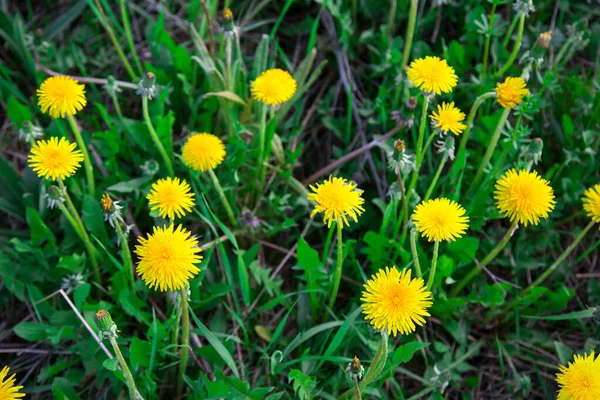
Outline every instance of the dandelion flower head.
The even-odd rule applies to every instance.
[[[548,181],[540,177],[535,171],[531,172],[524,170],[517,172],[514,168],[506,172],[496,184],[495,198],[497,207],[501,213],[510,218],[511,222],[517,221],[525,226],[529,224],[537,225],[541,218],[547,218],[549,214],[554,208],[555,204],[553,190]]]
[[[584,194],[583,203],[584,203],[583,207],[587,215],[595,222],[600,224],[600,184],[596,184],[596,185],[592,187],[585,190]]]
[[[431,315],[426,310],[432,305],[431,294],[427,289],[422,278],[411,279],[411,272],[408,268],[400,272],[395,267],[391,268],[380,269],[364,286],[365,289],[362,294],[363,310],[365,317],[375,329],[386,331],[395,337],[397,333],[404,334],[409,334],[415,331],[417,326],[423,326],[426,317]]]
[[[13,400],[25,397],[25,393],[19,393],[19,390],[23,388],[23,386],[15,386],[16,378],[16,374],[13,373],[10,377],[8,375],[10,370],[8,366],[4,366],[0,372],[0,400]]]
[[[297,83],[296,82],[289,72],[279,69],[269,69],[261,74],[258,78],[253,81],[251,85],[251,93],[254,98],[268,106],[272,106],[279,105],[286,102],[295,94],[297,87]]]
[[[600,399],[600,355],[596,359],[593,351],[588,355],[584,354],[583,356],[577,355],[574,356],[574,362],[569,362],[567,366],[559,366],[559,373],[557,373],[557,382],[559,386],[559,390],[557,400],[595,400]]]
[[[162,291],[173,291],[183,289],[189,282],[200,270],[196,265],[202,260],[201,251],[196,238],[192,237],[188,231],[179,224],[176,229],[172,224],[165,228],[154,227],[153,232],[147,238],[139,237],[135,252],[139,257],[137,272],[148,287]]]
[[[188,138],[182,149],[182,157],[185,165],[195,170],[204,172],[215,168],[224,160],[226,153],[224,144],[218,137],[209,133],[196,133]]]
[[[438,94],[445,93],[450,93],[457,84],[458,79],[453,68],[447,64],[446,60],[435,57],[428,56],[413,61],[410,65],[407,71],[407,76],[415,86],[425,92]]]
[[[434,121],[434,126],[444,132],[448,132],[449,131],[456,135],[461,134],[467,126],[461,122],[465,119],[465,114],[455,106],[453,102],[449,104],[444,102],[442,104],[437,106],[437,111],[434,111],[430,117]]]
[[[48,140],[39,140],[33,146],[28,157],[28,163],[32,170],[36,172],[38,176],[53,180],[64,179],[74,174],[81,164],[84,158],[80,150],[78,150],[76,144],[70,142],[64,138],[59,138],[53,137]]]
[[[509,77],[502,83],[498,83],[496,89],[496,94],[498,102],[503,108],[513,108],[522,102],[523,97],[529,93],[524,80],[520,77]]]
[[[173,219],[176,217],[181,217],[191,210],[194,205],[194,195],[188,183],[184,180],[169,177],[165,179],[160,179],[152,185],[151,190],[147,197],[152,210],[159,209],[159,215],[163,218]]]
[[[364,212],[362,195],[363,191],[357,188],[356,184],[343,178],[329,176],[329,179],[310,187],[313,192],[308,195],[308,201],[314,201],[317,203],[311,214],[311,217],[320,212],[324,212],[324,222],[328,227],[334,222],[349,226],[348,216],[356,223],[360,215]]]
[[[462,236],[468,227],[469,218],[465,215],[466,211],[460,204],[445,198],[437,198],[439,199],[430,200],[423,202],[417,206],[412,216],[413,222],[417,230],[430,241],[441,241],[445,240],[452,241]]]
[[[86,106],[87,102],[85,95],[85,88],[83,84],[79,84],[78,81],[68,76],[54,76],[45,80],[37,91],[38,99],[38,104],[43,112],[48,114],[54,118],[63,118],[67,115],[74,115]]]

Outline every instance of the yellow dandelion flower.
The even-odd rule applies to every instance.
[[[223,18],[226,20],[232,20],[233,18],[233,14],[231,9],[229,8],[225,8],[223,11]]]
[[[512,108],[521,103],[523,97],[529,93],[524,80],[520,77],[509,77],[502,83],[498,83],[496,89],[496,96],[499,104],[505,108]]]
[[[395,267],[391,268],[382,269],[365,284],[361,300],[364,302],[363,309],[366,318],[375,329],[386,331],[395,337],[397,333],[404,334],[409,334],[415,331],[417,326],[422,326],[425,322],[425,317],[430,316],[427,310],[432,304],[431,293],[427,289],[422,278],[411,279],[411,272],[408,268],[400,272]]]
[[[497,207],[501,213],[510,218],[511,223],[515,221],[526,226],[530,223],[534,225],[538,224],[541,218],[547,218],[549,213],[554,209],[555,204],[553,190],[548,181],[540,177],[535,171],[531,172],[524,170],[517,172],[514,168],[506,172],[496,184],[496,189],[494,197],[497,203]]]
[[[15,386],[16,378],[16,373],[8,377],[9,370],[10,370],[8,366],[4,366],[0,372],[0,400],[13,400],[24,397],[26,395],[23,393],[19,393],[19,390],[23,388],[23,386]]]
[[[84,158],[82,152],[78,150],[76,144],[70,142],[64,138],[59,138],[53,137],[48,140],[38,140],[31,149],[28,159],[28,164],[38,176],[53,180],[60,179],[64,179],[74,174],[81,164]]]
[[[226,153],[224,144],[217,136],[207,133],[196,133],[188,138],[182,149],[182,157],[185,165],[195,170],[204,172],[210,169],[214,169],[224,160]]]
[[[255,80],[251,83],[251,90],[252,96],[261,102],[269,106],[279,105],[288,101],[295,93],[297,88],[297,84],[293,77],[286,71],[279,69],[271,69],[264,72]]]
[[[443,93],[450,93],[457,84],[458,79],[453,68],[447,64],[446,60],[435,57],[427,56],[429,57],[422,58],[415,60],[411,63],[407,72],[407,76],[416,87],[426,92],[439,94]]]
[[[594,350],[588,355],[584,354],[583,356],[577,355],[574,356],[574,362],[569,362],[567,367],[561,365],[557,374],[557,382],[560,388],[558,393],[557,400],[596,400],[600,399],[600,356],[594,358]]]
[[[38,99],[38,104],[43,112],[48,114],[54,118],[63,118],[67,115],[74,115],[86,106],[87,102],[85,95],[85,88],[83,84],[79,84],[78,81],[68,76],[54,76],[45,80],[37,91]]]
[[[311,217],[320,212],[324,212],[324,222],[330,228],[333,221],[349,227],[348,217],[357,222],[359,217],[364,211],[362,205],[365,201],[361,196],[364,191],[357,189],[357,185],[353,182],[349,182],[343,178],[329,176],[329,180],[325,180],[322,184],[316,184],[316,187],[311,185],[310,189],[315,193],[311,193],[307,196],[309,201],[315,201],[317,204],[311,213]]]
[[[590,188],[586,189],[584,193],[584,197],[582,200],[584,204],[583,207],[587,215],[596,223],[600,223],[600,184],[596,184],[596,185]]]
[[[139,257],[137,272],[148,287],[162,291],[173,291],[182,289],[187,285],[189,280],[199,272],[199,268],[194,265],[202,261],[201,251],[196,238],[190,236],[190,232],[178,224],[176,229],[171,225],[165,228],[154,227],[153,233],[148,235],[147,239],[142,237],[138,238],[139,243],[136,247],[135,252]]]
[[[463,235],[468,227],[469,217],[465,215],[466,211],[460,204],[445,198],[432,199],[417,205],[412,217],[413,222],[418,232],[422,233],[430,242],[435,241],[439,242],[443,240],[453,241]]]
[[[465,114],[455,106],[453,102],[449,104],[444,102],[442,104],[437,106],[437,113],[435,110],[430,117],[434,122],[434,127],[438,128],[445,133],[449,131],[457,135],[462,133],[467,126],[461,122],[465,119]]]
[[[194,196],[188,183],[184,180],[170,178],[160,179],[152,185],[151,190],[147,197],[152,210],[158,209],[160,217],[174,219],[175,216],[180,217],[184,216],[186,212],[190,212],[194,204]]]

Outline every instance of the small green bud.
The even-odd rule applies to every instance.
[[[51,209],[58,206],[59,207],[65,202],[66,198],[66,191],[64,191],[58,186],[53,185],[48,188],[48,192],[44,196],[47,202],[47,206]]]
[[[360,361],[357,356],[355,356],[352,362],[351,362],[347,365],[346,372],[351,379],[358,379],[358,380],[362,379],[362,377],[364,373],[364,367],[362,366]]]
[[[155,96],[156,88],[156,79],[155,75],[151,72],[147,72],[142,79],[138,84],[138,87],[136,93],[144,97],[148,97],[146,98],[151,99]]]
[[[107,82],[103,87],[105,90],[111,97],[116,95],[122,91],[121,89],[116,83],[115,77],[111,75],[107,78]]]
[[[113,321],[111,317],[109,312],[105,310],[99,310],[95,315],[96,323],[98,327],[100,335],[100,340],[105,339],[103,338],[112,339],[110,338],[116,339],[118,330],[116,325]]]

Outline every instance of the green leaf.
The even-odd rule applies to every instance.
[[[194,312],[190,310],[190,313],[201,335],[204,336],[219,355],[232,371],[236,377],[240,377],[238,369],[236,364],[231,354],[218,338],[197,318]]]
[[[393,359],[393,363],[398,364],[404,363],[408,363],[412,358],[414,353],[429,346],[431,343],[423,342],[410,342],[403,345],[394,351]]]
[[[485,307],[489,307],[495,305],[500,305],[504,303],[506,292],[502,290],[501,285],[497,284],[492,285],[484,284],[483,288],[479,297],[479,302]]]
[[[322,269],[322,264],[318,254],[302,237],[298,239],[297,254],[298,267],[302,272],[302,277],[306,282],[310,300],[311,314],[315,319],[319,312],[318,290],[320,289],[319,278],[323,276]]]
[[[315,389],[316,385],[316,380],[311,377],[306,375],[299,370],[293,368],[288,375],[288,381],[291,381],[293,384],[294,391],[297,396],[300,400],[308,400],[312,399],[311,392]]]
[[[28,207],[26,210],[26,214],[27,222],[29,226],[30,230],[31,239],[35,244],[39,245],[43,243],[44,241],[49,240],[54,243],[55,239],[54,235],[50,229],[46,225],[41,218],[39,214],[34,208]]]
[[[36,323],[30,322],[24,322],[15,326],[14,329],[15,334],[25,340],[34,342],[42,340],[48,338],[48,326]]]
[[[144,176],[144,177],[132,179],[128,181],[120,182],[109,187],[105,190],[112,192],[125,193],[130,193],[139,190],[153,179],[151,176]]]
[[[472,237],[466,236],[449,243],[448,242],[447,249],[449,254],[453,256],[457,259],[463,261],[472,261],[475,257],[475,255],[479,247],[480,239]]]
[[[527,319],[557,321],[560,320],[569,320],[583,318],[592,318],[594,311],[594,309],[590,309],[586,310],[583,310],[564,314],[548,316],[523,316],[521,317]]]
[[[119,365],[117,357],[113,357],[115,358],[107,359],[102,363],[103,367],[111,371],[116,371]]]
[[[204,98],[217,97],[225,99],[241,105],[246,107],[246,102],[236,94],[234,92],[228,91],[220,91],[218,92],[211,92],[207,93],[203,96]]]
[[[554,345],[559,359],[562,365],[567,365],[569,361],[572,361],[573,356],[574,352],[573,351],[570,347],[565,344],[561,343],[563,342],[554,341]]]
[[[138,369],[138,367],[148,367],[150,363],[151,344],[136,337],[133,337],[130,347],[130,354],[129,358],[133,369]]]
[[[84,195],[82,208],[83,214],[83,222],[89,233],[97,238],[103,243],[107,243],[109,242],[107,233],[105,227],[104,216],[99,202],[94,198],[89,195]]]
[[[33,115],[29,108],[25,105],[21,104],[14,96],[10,96],[7,102],[7,115],[12,122],[18,126],[20,126],[26,121],[32,121]]]

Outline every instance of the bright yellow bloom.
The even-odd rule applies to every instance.
[[[497,203],[497,207],[501,213],[510,218],[511,222],[517,221],[525,226],[529,223],[537,225],[541,218],[547,218],[549,213],[554,209],[555,204],[553,190],[548,181],[540,177],[535,171],[531,172],[524,170],[517,172],[514,168],[506,172],[503,176],[496,184],[496,189],[494,197]]]
[[[67,115],[74,115],[86,106],[87,102],[85,95],[85,88],[83,84],[79,84],[78,81],[68,76],[54,76],[45,80],[37,91],[38,99],[38,104],[43,112],[48,114],[54,118],[63,118]]]
[[[586,189],[584,193],[584,197],[582,200],[584,204],[583,207],[589,217],[596,223],[600,223],[600,184],[596,184],[596,185],[590,188]]]
[[[148,287],[157,289],[161,291],[174,291],[184,288],[188,283],[189,279],[193,278],[200,270],[194,265],[202,261],[201,251],[196,238],[190,236],[190,232],[179,224],[175,230],[172,224],[165,228],[154,227],[153,233],[148,235],[148,239],[141,237],[137,238],[140,244],[136,246],[135,252],[140,258],[137,268],[137,272]]]
[[[170,178],[160,179],[152,185],[151,190],[147,197],[152,210],[158,209],[160,217],[174,219],[175,216],[180,217],[184,216],[186,212],[190,212],[194,204],[194,195],[188,183],[184,180]]]
[[[417,205],[412,217],[413,222],[418,232],[422,233],[429,241],[440,241],[445,240],[452,241],[462,236],[468,227],[469,217],[465,216],[466,210],[459,204],[445,198],[432,199]]]
[[[567,367],[561,365],[557,374],[557,382],[560,388],[559,389],[557,400],[596,400],[600,399],[600,356],[594,359],[594,350],[588,355],[574,355],[574,362],[569,362]]]
[[[334,222],[349,226],[348,217],[357,222],[359,217],[364,211],[362,205],[365,201],[361,196],[364,191],[357,189],[357,185],[353,182],[349,182],[343,178],[329,176],[329,180],[325,180],[322,184],[316,184],[316,187],[311,185],[310,189],[315,193],[311,193],[307,196],[309,201],[315,201],[317,204],[311,214],[311,217],[320,212],[324,212],[324,222],[330,228],[333,221]]]
[[[502,83],[498,83],[496,89],[496,96],[499,104],[505,108],[512,108],[521,103],[523,97],[529,93],[524,80],[520,77],[509,77]]]
[[[14,374],[7,378],[9,371],[9,366],[4,366],[0,372],[0,400],[14,400],[20,398],[22,398],[26,395],[23,393],[18,393],[19,390],[23,388],[23,386],[15,386],[16,378]]]
[[[401,274],[395,267],[382,269],[364,285],[363,295],[361,299],[364,303],[363,310],[365,317],[375,329],[386,331],[395,337],[397,333],[404,334],[409,334],[415,331],[417,325],[422,326],[425,322],[424,317],[431,316],[426,310],[432,305],[431,294],[427,289],[422,278],[412,279],[410,269],[404,269]]]
[[[269,106],[279,105],[288,101],[295,93],[297,88],[297,84],[293,77],[286,71],[279,69],[271,69],[264,72],[255,80],[251,83],[251,90],[252,96],[261,102]]]
[[[224,143],[217,136],[207,133],[196,133],[188,138],[182,149],[182,157],[185,165],[195,170],[204,172],[210,169],[214,169],[223,161],[226,154]]]
[[[413,61],[410,65],[407,71],[407,76],[416,87],[424,91],[429,93],[433,92],[437,94],[446,93],[450,93],[457,84],[458,79],[453,68],[448,65],[446,61],[436,57],[427,56]]]
[[[39,177],[44,177],[53,180],[67,178],[76,172],[84,158],[80,150],[78,150],[76,144],[70,142],[64,138],[59,138],[53,137],[48,140],[38,140],[31,149],[28,159],[28,163],[32,170],[36,172]]]
[[[233,14],[230,8],[225,8],[223,11],[223,18],[226,20],[232,20],[233,18]]]
[[[444,102],[442,104],[437,106],[437,113],[435,110],[430,117],[434,122],[434,127],[438,128],[445,133],[449,131],[457,135],[462,133],[467,126],[461,122],[465,119],[465,114],[455,106],[453,102],[449,104]]]

